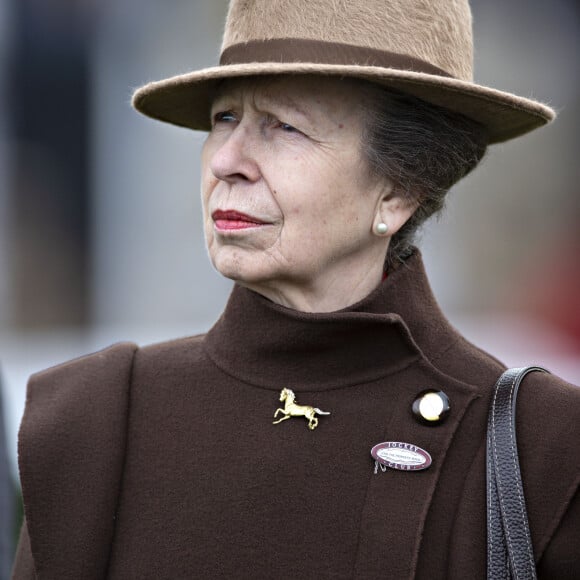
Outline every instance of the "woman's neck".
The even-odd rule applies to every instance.
[[[297,311],[315,313],[322,313],[338,311],[346,308],[362,300],[378,287],[383,278],[383,266],[382,262],[376,262],[372,267],[358,268],[353,272],[340,272],[332,273],[322,278],[318,278],[313,282],[306,284],[293,281],[277,280],[270,283],[255,284],[241,282],[237,283],[258,293],[277,304]]]

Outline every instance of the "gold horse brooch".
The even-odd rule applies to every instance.
[[[285,388],[281,390],[279,401],[285,401],[285,408],[278,408],[274,414],[274,418],[276,418],[280,412],[285,415],[280,419],[272,423],[277,424],[292,417],[303,416],[308,420],[308,429],[313,430],[318,426],[318,419],[315,415],[330,415],[330,412],[325,412],[315,407],[299,405],[295,403],[295,394],[291,389]]]

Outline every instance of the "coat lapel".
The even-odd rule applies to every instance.
[[[371,578],[388,577],[400,579],[409,579],[414,577],[425,522],[448,449],[468,407],[478,396],[476,388],[442,374],[424,361],[412,368],[407,382],[404,374],[401,378],[403,395],[397,399],[389,424],[385,426],[384,441],[397,441],[416,445],[428,451],[432,457],[432,465],[424,471],[400,471],[389,469],[371,475],[361,522],[359,545],[354,578]],[[422,388],[436,388],[446,392],[451,401],[451,412],[446,421],[439,426],[427,426],[418,422],[411,413],[412,403]],[[399,546],[396,550],[389,547]]]

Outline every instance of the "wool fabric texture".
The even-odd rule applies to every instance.
[[[267,578],[450,579],[485,578],[486,563],[485,433],[490,396],[503,365],[465,340],[444,318],[431,292],[417,252],[362,302],[335,313],[311,314],[285,309],[246,289],[236,286],[221,318],[208,334],[143,348],[127,342],[36,375],[31,379],[19,450],[26,518],[13,579],[96,579]],[[577,494],[579,474],[580,390],[553,376],[535,373],[526,378],[518,395],[517,436],[533,544],[540,580],[580,578],[580,499]],[[426,471],[375,473],[370,447],[382,441],[401,441],[415,444],[430,452],[434,464]],[[332,412],[311,432],[301,416],[273,426],[272,422],[281,388],[293,388],[298,402]],[[449,418],[434,428],[418,422],[410,411],[415,397],[428,387],[443,390],[452,402]]]
[[[399,90],[464,115],[486,127],[490,143],[500,142],[522,135],[551,121],[556,113],[549,107],[536,101],[473,83],[473,53],[472,18],[468,0],[287,0],[274,2],[270,0],[231,0],[226,22],[219,65],[147,84],[136,91],[132,101],[136,109],[153,118],[193,129],[209,131],[211,101],[220,82],[228,78],[284,74],[328,75],[361,79]]]

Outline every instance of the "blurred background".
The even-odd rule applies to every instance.
[[[147,82],[217,63],[227,0],[0,0],[0,369],[3,415],[11,477],[16,481],[16,433],[24,405],[26,380],[30,373],[121,340],[133,340],[142,344],[206,331],[224,307],[231,285],[212,270],[206,256],[201,229],[199,194],[199,154],[204,135],[151,121],[133,112],[129,104],[133,89]],[[426,228],[420,242],[435,291],[450,319],[470,339],[511,365],[541,363],[571,382],[580,383],[580,162],[580,9],[576,0],[473,0],[477,82],[548,102],[561,113],[556,123],[514,142],[493,147],[481,167],[452,191],[446,213]]]

